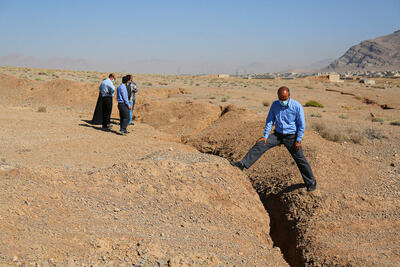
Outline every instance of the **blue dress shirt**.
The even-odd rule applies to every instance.
[[[102,96],[109,96],[114,97],[115,87],[112,81],[108,78],[103,80],[99,88],[99,90]]]
[[[118,86],[117,91],[117,102],[120,103],[125,103],[128,107],[129,105],[127,89],[125,84],[122,83]]]
[[[301,142],[304,135],[305,129],[305,119],[304,112],[303,108],[301,104],[295,100],[289,98],[289,103],[285,107],[280,104],[279,100],[274,101],[271,107],[267,117],[266,122],[264,133],[264,137],[268,138],[270,132],[274,123],[275,123],[275,131],[284,134],[297,134],[296,141]]]

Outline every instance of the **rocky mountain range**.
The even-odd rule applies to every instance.
[[[359,44],[353,46],[342,56],[325,68],[325,70],[332,71],[343,71],[366,70],[396,70],[400,69],[400,29],[391,34],[373,39],[363,41]]]

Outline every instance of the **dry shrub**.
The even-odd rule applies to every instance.
[[[364,130],[364,135],[369,139],[371,140],[376,139],[380,139],[387,138],[387,136],[380,130],[372,128],[371,128]]]
[[[322,108],[324,107],[323,104],[319,103],[320,102],[313,100],[309,100],[311,101],[306,102],[305,106],[308,107],[317,107]]]
[[[361,144],[364,139],[364,135],[359,131],[352,128],[348,128],[347,130],[336,129],[330,128],[328,129],[326,125],[324,123],[320,122],[315,122],[312,124],[312,128],[317,132],[318,132],[321,137],[329,141],[338,142],[338,143],[346,141],[351,142],[357,144]]]
[[[320,118],[323,116],[318,112],[314,112],[316,113],[312,113],[311,112],[310,117]]]
[[[47,111],[46,107],[44,106],[42,106],[38,108],[38,112],[42,112],[43,113]]]
[[[384,118],[373,117],[372,119],[371,117],[371,121],[374,122],[378,122],[382,124],[384,123]]]
[[[400,121],[392,121],[391,120],[390,125],[396,126],[400,126]]]
[[[270,106],[270,102],[267,100],[263,100],[262,103],[262,105],[266,107]]]
[[[229,95],[226,95],[222,97],[221,102],[227,102],[230,97]]]
[[[364,139],[364,135],[359,131],[356,130],[352,128],[348,128],[347,132],[347,136],[346,138],[347,140],[352,142],[356,144],[361,144]]]
[[[325,124],[324,124],[320,122],[317,122],[312,124],[312,128],[320,134],[320,136],[329,141],[338,142],[342,142],[346,139],[345,138],[342,132],[337,130],[328,129]]]

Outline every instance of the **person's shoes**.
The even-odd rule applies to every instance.
[[[245,168],[244,164],[240,161],[236,162],[232,161],[229,163],[233,166],[238,168],[243,171],[244,167]]]
[[[120,130],[120,135],[123,135],[124,136],[128,134],[129,133],[125,130]]]
[[[307,192],[315,191],[316,190],[316,186],[317,184],[315,180],[314,183],[310,185],[305,186],[307,187]]]
[[[108,127],[102,127],[102,130],[108,132],[110,132],[111,129]]]
[[[127,134],[131,133],[130,132],[126,130],[124,132]]]

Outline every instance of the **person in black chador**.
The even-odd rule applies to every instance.
[[[112,99],[115,91],[115,87],[113,83],[117,77],[113,74],[110,74],[108,78],[103,80],[99,88],[99,94],[97,102],[91,123],[97,125],[102,124],[104,129],[110,129],[110,118],[112,107]]]

